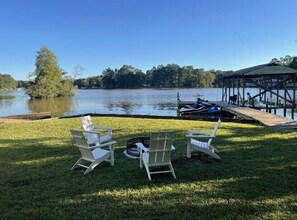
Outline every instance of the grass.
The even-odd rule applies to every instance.
[[[180,120],[142,119],[107,117],[93,117],[94,124],[114,127],[114,138],[117,142],[115,156],[115,166],[111,167],[108,162],[101,164],[88,175],[83,175],[84,170],[69,171],[72,166],[80,156],[79,151],[73,146],[69,129],[81,129],[79,118],[65,119],[58,119],[0,125],[0,171],[1,175],[0,184],[0,207],[1,219],[297,219],[297,148],[296,144],[297,132],[293,130],[276,130],[254,125],[223,122],[213,143],[219,150],[222,161],[217,161],[199,153],[195,154],[191,159],[186,159],[186,145],[185,132],[189,129],[195,129],[211,130],[216,122],[209,122]],[[165,129],[176,130],[175,146],[177,151],[171,156],[177,179],[172,178],[169,174],[154,175],[152,181],[148,180],[145,169],[139,169],[139,161],[126,158],[123,153],[127,139],[148,134],[148,132]]]

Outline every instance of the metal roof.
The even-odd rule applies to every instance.
[[[239,70],[229,75],[222,77],[225,78],[230,78],[238,76],[241,77],[245,76],[248,77],[260,76],[271,75],[284,75],[297,74],[297,69],[292,68],[287,66],[285,66],[275,63],[267,63],[269,64],[264,64],[251,67]]]

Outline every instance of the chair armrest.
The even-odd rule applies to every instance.
[[[193,135],[186,135],[186,137],[191,138],[209,138],[207,139],[215,138],[215,136],[207,136]]]
[[[99,145],[96,147],[104,147],[114,145],[118,142],[115,141],[110,141],[112,142],[107,142]]]
[[[89,148],[92,150],[99,148],[100,150],[100,148],[104,148],[108,147],[111,149],[109,150],[114,150],[114,145],[118,142],[114,141],[110,141],[112,142],[107,142],[103,144],[99,144],[99,145],[95,143],[93,143],[89,144]]]
[[[136,143],[136,146],[140,149],[146,152],[147,152],[150,150],[144,146],[143,143]]]
[[[94,131],[80,130],[76,130],[84,133],[97,134],[101,135],[100,134],[100,132]]]

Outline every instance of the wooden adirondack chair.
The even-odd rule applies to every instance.
[[[150,141],[149,148],[147,148],[141,143],[136,143],[137,147],[139,148],[140,154],[140,168],[142,168],[144,164],[146,169],[149,180],[151,180],[151,174],[164,173],[171,173],[175,179],[176,177],[171,161],[171,157],[172,147],[174,132],[172,131],[162,131],[160,132],[154,132],[150,134]],[[170,170],[150,171],[151,166],[152,167],[162,167],[164,166],[168,166]]]
[[[110,148],[107,150],[99,148],[96,146],[90,146],[84,134],[87,131],[71,130],[70,131],[73,137],[75,143],[74,145],[79,148],[82,157],[75,163],[71,169],[72,170],[78,167],[81,167],[86,168],[85,174],[89,173],[91,171],[98,165],[102,162],[105,161],[110,161],[111,166],[115,165],[114,164],[114,146],[116,143],[115,141],[109,142],[105,144],[100,146],[100,147],[104,147],[108,146]]]
[[[99,145],[102,143],[113,140],[112,139],[112,128],[108,127],[100,126],[94,126],[92,122],[91,116],[87,115],[89,116],[86,116],[80,117],[81,122],[84,130],[89,131],[96,131],[97,133],[95,134],[91,133],[87,133],[87,138],[89,143],[94,143],[95,145]],[[99,131],[100,135],[97,134]]]
[[[219,151],[211,145],[212,139],[216,137],[216,133],[218,128],[219,128],[221,122],[220,118],[214,128],[212,132],[197,130],[189,130],[186,136],[187,138],[187,157],[191,159],[191,154],[193,150],[196,150],[207,154],[217,159],[222,159],[215,153]],[[200,141],[203,140],[205,141]]]

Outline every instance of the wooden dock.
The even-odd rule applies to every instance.
[[[279,116],[271,113],[265,112],[251,108],[247,107],[241,107],[234,105],[229,104],[225,102],[210,102],[216,104],[220,106],[222,110],[229,112],[244,119],[249,120],[255,120],[266,126],[278,128],[297,128],[297,121],[284,117]]]

